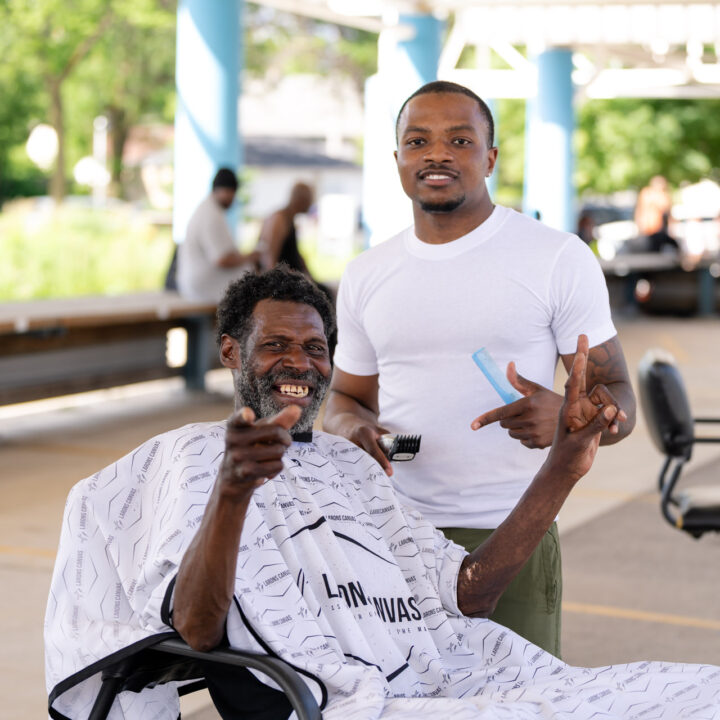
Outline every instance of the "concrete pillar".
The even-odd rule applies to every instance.
[[[399,30],[396,48],[397,55],[394,70],[402,75],[404,81],[399,84],[411,84],[415,85],[410,91],[436,79],[439,60],[442,48],[442,40],[443,22],[431,15],[418,15],[400,14],[399,19]],[[400,104],[406,98],[400,97]]]
[[[568,49],[554,48],[541,53],[536,59],[538,75],[538,97],[528,99],[526,114],[525,177],[523,210],[531,215],[539,212],[543,222],[560,230],[575,231],[572,136],[574,128],[572,69],[572,52]]]
[[[363,222],[369,242],[374,244],[387,238],[412,223],[411,203],[402,190],[397,174],[393,153],[396,148],[395,135],[395,122],[398,111],[406,98],[422,85],[436,79],[442,41],[443,22],[430,15],[400,15],[395,25],[382,32],[378,41],[378,73],[367,81],[365,87],[365,118],[363,196]]]
[[[218,168],[223,166],[237,169],[241,162],[241,145],[238,120],[239,82],[241,69],[242,17],[243,0],[179,0],[177,22],[176,73],[177,105],[175,118],[173,235],[175,242],[182,242],[189,217],[210,190],[212,179]],[[231,215],[231,226],[235,224]]]

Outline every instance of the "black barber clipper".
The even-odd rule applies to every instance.
[[[421,435],[402,435],[384,434],[377,440],[390,461],[408,461],[413,459],[420,449]]]

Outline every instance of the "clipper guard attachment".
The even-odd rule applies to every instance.
[[[407,461],[412,460],[419,451],[421,440],[421,435],[401,435],[386,434],[379,437],[379,442],[390,461]]]

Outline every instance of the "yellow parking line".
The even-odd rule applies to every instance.
[[[650,612],[609,606],[570,602],[563,602],[562,607],[563,611],[589,615],[596,615],[616,618],[683,626],[714,630],[720,630],[720,621],[670,614]]]
[[[0,555],[17,555],[41,557],[54,558],[56,557],[57,551],[43,548],[39,548],[15,546],[0,545]]]

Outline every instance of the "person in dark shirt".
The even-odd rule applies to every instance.
[[[295,219],[296,215],[309,212],[314,200],[314,191],[307,183],[299,182],[293,186],[287,205],[271,214],[263,223],[257,248],[262,256],[262,264],[266,270],[275,267],[278,263],[283,262],[291,268],[297,270],[310,277],[310,273],[298,247]]]
[[[335,305],[335,292],[325,284],[313,278],[299,250],[295,220],[296,215],[307,213],[314,203],[314,189],[304,182],[297,182],[292,188],[287,205],[268,216],[262,226],[256,250],[260,253],[261,265],[264,270],[272,269],[281,263],[302,273],[316,285],[326,296],[331,303]],[[332,358],[337,340],[337,331],[333,330],[328,339]]]

